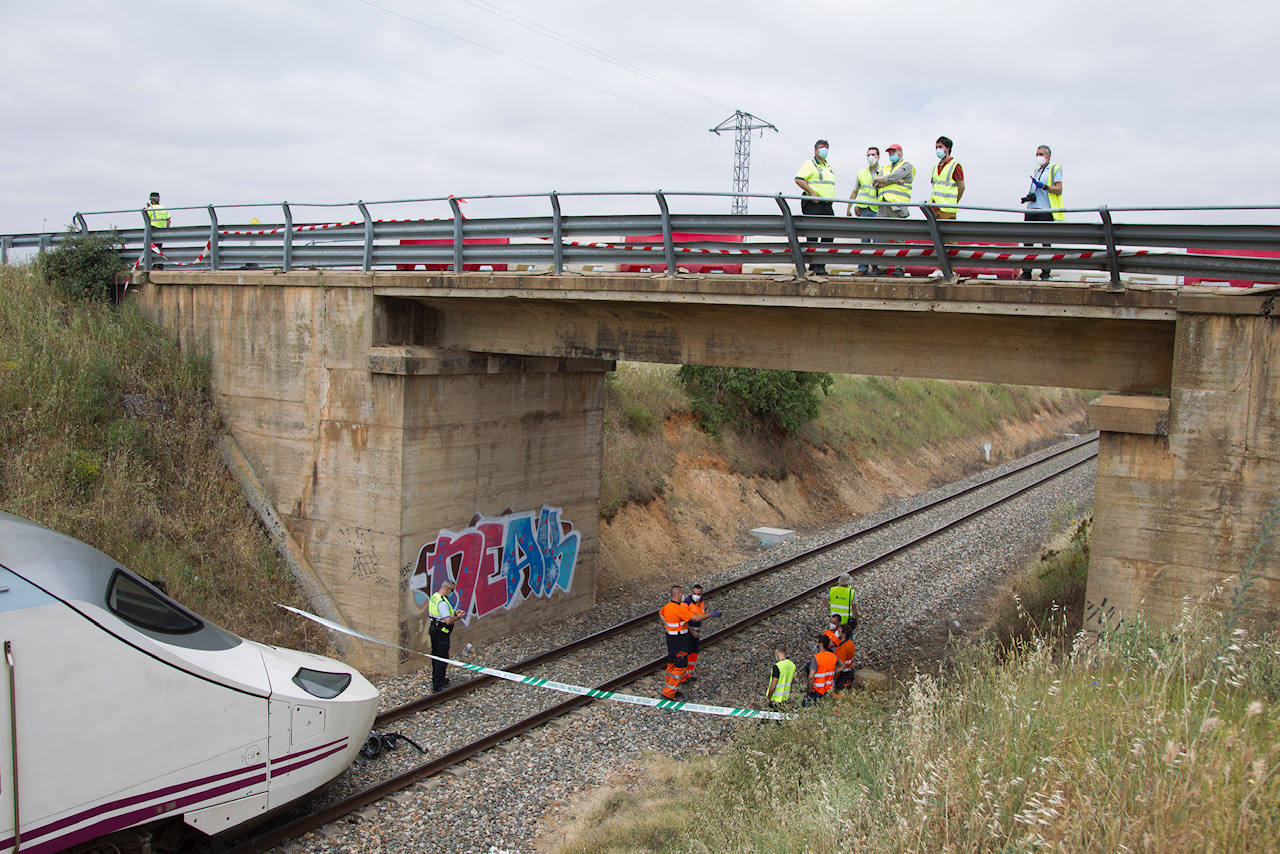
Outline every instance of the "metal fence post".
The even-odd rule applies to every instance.
[[[81,234],[88,232],[87,224],[83,216],[80,212],[76,212],[73,217],[73,220]]]
[[[939,268],[943,275],[944,280],[949,283],[953,281],[953,274],[951,265],[942,236],[939,223],[934,212],[928,205],[924,205],[921,209],[924,216],[927,221],[934,244],[935,254],[937,258]]]
[[[372,257],[373,227],[372,220],[365,204],[362,200],[357,202],[357,206],[362,215],[364,222],[364,237],[362,267],[367,273],[371,268]]]
[[[9,236],[0,237],[0,266],[7,266],[8,262],[8,255],[11,239]]]
[[[658,190],[654,193],[660,208],[662,234],[667,267],[667,275],[673,277],[677,274],[675,254],[668,206],[662,191]]]
[[[463,272],[464,250],[462,217],[460,206],[457,200],[450,195],[448,201],[453,213],[454,247],[453,272],[458,273]]]
[[[219,263],[219,241],[218,222],[214,206],[210,204],[207,209],[210,220],[209,257],[210,270],[214,270],[218,269]]]
[[[793,215],[786,199],[780,193],[775,197],[780,208],[796,270],[796,275],[802,279],[805,275],[805,262],[796,230]]]
[[[1114,288],[1122,288],[1123,284],[1120,277],[1117,249],[1115,239],[1114,228],[1109,209],[1106,205],[1099,207],[1099,212],[1102,222],[1104,239],[1106,246],[1109,270],[1111,275],[1110,285]]]
[[[144,208],[141,212],[144,224],[142,267],[144,271],[149,272],[152,268],[152,228],[150,216]]]
[[[286,200],[282,205],[284,216],[284,231],[282,249],[282,268],[283,272],[290,272],[292,265],[292,255],[293,233],[291,209],[288,202]]]
[[[553,212],[552,229],[553,251],[553,270],[556,275],[564,274],[563,224],[558,195],[557,191],[551,191],[550,198]]]

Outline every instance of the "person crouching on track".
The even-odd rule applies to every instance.
[[[429,634],[431,642],[431,656],[436,657],[432,661],[432,693],[440,692],[449,682],[446,675],[447,664],[437,658],[448,658],[450,649],[451,631],[459,616],[448,598],[456,588],[456,584],[451,580],[446,580],[437,591],[431,595],[428,605],[428,614],[430,619]]]
[[[669,602],[659,609],[658,614],[664,628],[667,645],[667,654],[666,681],[661,693],[667,699],[676,699],[679,694],[678,690],[685,678],[688,661],[689,644],[688,621],[692,618],[704,620],[720,616],[720,612],[703,613],[683,603],[683,589],[680,585],[671,586]]]
[[[687,659],[687,667],[684,682],[693,681],[700,650],[700,641],[701,621],[692,619],[688,622],[689,634],[689,649]],[[703,600],[703,586],[695,583],[690,590],[690,594],[684,597],[682,602],[702,614],[706,614],[706,606]]]
[[[854,669],[852,663],[856,650],[855,642],[849,637],[849,626],[843,626],[836,632],[838,641],[833,651],[838,659],[835,688],[840,690],[854,685]]]
[[[833,690],[838,661],[834,652],[830,650],[830,641],[824,634],[818,636],[814,648],[814,654],[807,666],[809,686],[806,696],[802,702],[802,707],[815,703]]]
[[[788,704],[791,698],[791,688],[796,670],[796,665],[787,656],[782,646],[778,644],[775,648],[776,663],[772,666],[771,677],[766,694],[769,703],[774,706]]]

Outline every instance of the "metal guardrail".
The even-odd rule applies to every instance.
[[[76,213],[68,232],[0,235],[0,262],[7,263],[10,248],[48,249],[75,233],[110,235],[135,268],[178,267],[201,270],[334,268],[364,270],[417,267],[455,271],[488,267],[501,271],[513,265],[562,273],[571,266],[604,265],[670,270],[699,265],[735,269],[745,265],[782,266],[803,277],[807,264],[935,267],[947,281],[966,268],[987,270],[1030,268],[1105,272],[1113,286],[1121,285],[1121,274],[1192,276],[1280,283],[1280,258],[1229,254],[1188,254],[1188,250],[1239,253],[1280,250],[1280,226],[1268,223],[1220,224],[1115,222],[1114,213],[1158,211],[1214,212],[1275,211],[1278,207],[1130,208],[1066,209],[1067,221],[1035,222],[937,218],[927,205],[910,205],[919,212],[907,218],[796,215],[790,205],[805,196],[749,195],[777,203],[779,214],[684,214],[671,211],[672,198],[727,197],[728,193],[658,192],[566,193],[472,196],[470,200],[548,200],[546,216],[465,218],[456,197],[345,203],[272,203],[282,214],[279,223],[246,225],[225,223],[236,209],[268,207],[260,204],[168,208],[169,212],[199,211],[209,224],[153,229],[144,209]],[[651,198],[656,204],[650,213],[563,215],[560,200],[571,197]],[[449,217],[377,219],[370,208],[448,204]],[[359,220],[298,222],[299,208],[356,208]],[[87,217],[139,216],[141,228],[90,229]],[[963,216],[985,212],[1022,215],[1023,210],[959,206]],[[838,198],[837,211],[848,202]]]

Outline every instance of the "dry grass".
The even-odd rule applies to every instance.
[[[144,576],[164,580],[170,593],[196,612],[242,635],[265,642],[321,650],[329,648],[320,631],[274,607],[272,601],[302,604],[288,574],[227,475],[216,446],[221,424],[209,400],[207,367],[183,356],[131,307],[71,301],[38,279],[30,266],[0,268],[0,508],[84,540]]]
[[[702,788],[674,785],[674,772],[665,766],[648,791],[629,796],[642,810],[598,810],[586,819],[589,826],[559,851],[745,852],[1054,851],[1275,851],[1280,828],[1280,632],[1254,636],[1242,626],[1258,568],[1251,562],[1210,607],[1188,608],[1173,630],[1158,630],[1137,620],[1093,644],[1062,636],[1062,622],[1004,649],[994,641],[962,647],[939,675],[921,675],[896,694],[845,694],[782,725],[745,723],[735,744],[710,762]],[[1258,542],[1268,547],[1280,517],[1276,508]],[[720,820],[689,822],[691,814]]]

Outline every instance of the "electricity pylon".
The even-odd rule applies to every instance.
[[[750,159],[750,133],[754,130],[772,129],[777,132],[776,126],[751,114],[735,109],[735,113],[709,130],[719,135],[722,130],[736,130],[733,175],[733,196],[731,202],[731,214],[747,213],[747,199],[745,195],[749,187]]]

